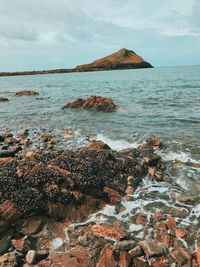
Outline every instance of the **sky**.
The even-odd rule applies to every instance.
[[[0,0],[0,71],[12,71],[35,70],[65,68],[70,68],[82,64],[89,63],[94,60],[110,54],[122,48],[125,48],[133,50],[147,61],[156,66],[200,65],[200,0],[84,0]]]

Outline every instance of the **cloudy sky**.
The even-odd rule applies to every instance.
[[[0,0],[0,71],[30,70],[73,67],[79,64],[86,63],[111,53],[123,47],[134,50],[155,66],[191,65],[200,64],[200,0],[110,0]]]

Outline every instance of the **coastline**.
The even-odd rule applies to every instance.
[[[1,177],[0,181],[3,192],[0,205],[1,216],[0,221],[0,234],[4,245],[0,261],[5,263],[9,260],[21,264],[25,261],[33,266],[51,266],[52,262],[56,264],[72,264],[72,261],[84,267],[102,266],[123,264],[140,264],[154,266],[169,266],[174,262],[182,265],[187,263],[193,266],[199,261],[199,254],[200,249],[195,246],[198,241],[198,201],[182,191],[168,174],[166,164],[157,153],[166,149],[162,141],[154,136],[148,137],[146,141],[135,148],[129,148],[119,151],[114,151],[106,144],[100,141],[92,140],[82,147],[72,150],[61,149],[56,148],[56,137],[47,132],[41,132],[38,140],[38,150],[31,146],[33,141],[29,137],[29,130],[24,130],[13,135],[10,131],[3,131],[1,137],[1,144],[5,148],[0,151]]]

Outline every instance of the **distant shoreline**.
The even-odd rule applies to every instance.
[[[48,74],[55,74],[66,73],[70,73],[75,72],[75,69],[57,69],[53,70],[49,70],[33,71],[29,71],[13,72],[0,72],[0,77],[9,76],[16,76],[29,75]]]
[[[114,68],[102,68],[80,69],[75,68],[69,69],[60,69],[48,70],[34,71],[8,72],[0,72],[0,77],[11,76],[20,76],[31,75],[35,75],[42,74],[40,75],[51,74],[58,74],[69,73],[88,72],[104,71],[121,70],[133,69],[137,69],[154,68],[152,67],[146,66],[138,64],[135,66],[137,64],[131,65],[133,64],[126,66],[121,66]]]

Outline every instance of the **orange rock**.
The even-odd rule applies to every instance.
[[[197,252],[197,264],[200,265],[200,247],[198,247]]]
[[[170,217],[167,222],[167,225],[170,230],[174,232],[175,232],[176,228],[176,220],[172,217]]]
[[[26,153],[26,157],[29,158],[36,158],[40,155],[36,152],[34,151],[29,151]]]
[[[140,214],[137,214],[136,220],[136,224],[140,224],[145,225],[147,224],[147,215],[142,213],[138,213]]]
[[[15,93],[15,96],[32,96],[39,95],[39,93],[35,91],[27,90],[23,90],[25,91],[20,91]]]
[[[129,185],[130,186],[127,186],[125,193],[128,194],[133,194],[134,190],[134,188],[133,187]]]
[[[175,232],[176,237],[182,238],[186,237],[186,231],[184,229],[180,228],[178,229],[176,229]]]
[[[110,199],[110,203],[112,204],[116,204],[120,202],[121,198],[120,194],[116,191],[110,188],[106,187],[104,187],[104,193],[108,194],[108,195]]]
[[[64,139],[70,139],[74,137],[72,134],[66,134],[62,137],[64,137]]]
[[[117,228],[109,226],[103,225],[93,225],[91,229],[93,235],[101,237],[108,238],[113,240],[117,240],[118,241],[127,236],[128,236],[128,233]]]
[[[96,267],[105,267],[103,266],[107,267],[109,266],[110,267],[117,267],[118,265],[114,258],[114,252],[111,246],[107,245],[109,246],[104,247],[104,248],[100,256],[96,265]]]
[[[132,257],[131,256],[128,252],[124,252],[124,251],[120,253],[119,264],[118,262],[119,266],[120,267],[129,267],[131,260]]]
[[[64,127],[63,130],[68,131],[70,131],[74,129],[71,127]]]
[[[148,169],[148,173],[153,176],[155,173],[155,168],[149,167]]]
[[[0,210],[1,218],[2,216],[5,220],[9,221],[17,219],[17,218],[19,215],[18,211],[14,205],[10,200],[7,200],[3,202],[0,206]]]

